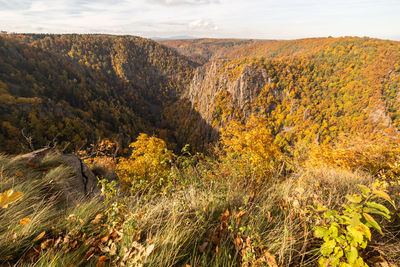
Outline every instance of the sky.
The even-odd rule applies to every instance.
[[[277,39],[293,39],[309,37],[340,36],[367,36],[385,39],[400,40],[400,0],[0,0],[0,29],[10,32],[41,33],[100,33],[137,35],[144,37],[165,37],[180,36],[226,38]]]

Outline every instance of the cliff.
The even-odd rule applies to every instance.
[[[389,136],[397,135],[397,128],[399,124],[399,98],[400,67],[397,62],[400,58],[400,43],[367,38],[324,38],[312,40],[308,39],[282,42],[279,50],[276,42],[261,46],[252,52],[254,56],[245,57],[238,59],[212,60],[196,70],[188,90],[184,96],[205,121],[217,129],[233,119],[244,122],[253,114],[267,118],[268,127],[279,143],[292,143],[303,139],[327,142],[341,134],[358,132],[372,134],[379,132]],[[264,56],[259,55],[265,50]]]

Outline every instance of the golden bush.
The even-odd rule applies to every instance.
[[[399,176],[400,172],[400,147],[397,139],[380,135],[376,135],[372,137],[364,136],[342,135],[336,143],[314,146],[310,153],[310,163],[313,165],[325,165],[342,168],[350,170],[359,170],[367,172],[385,179],[393,179]]]
[[[252,178],[258,181],[271,176],[279,170],[282,156],[279,146],[273,143],[273,138],[270,131],[266,126],[266,119],[252,116],[247,123],[244,124],[239,122],[233,121],[221,130],[221,137],[220,141],[224,154],[225,159],[232,162],[232,161],[242,170],[250,169]]]
[[[117,173],[125,189],[136,191],[139,190],[159,189],[168,182],[168,178],[171,162],[174,156],[173,151],[168,150],[165,142],[161,139],[154,137],[141,133],[135,142],[130,145],[132,152],[129,158],[121,158],[117,166]]]

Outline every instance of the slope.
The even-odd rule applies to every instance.
[[[400,42],[364,38],[346,37],[348,38],[322,38],[272,42],[241,47],[226,51],[233,55],[245,57],[213,60],[198,68],[183,101],[191,103],[193,109],[197,110],[205,122],[217,129],[233,120],[244,122],[253,114],[266,119],[266,126],[274,137],[274,141],[283,148],[302,140],[326,143],[342,134],[364,134],[373,135],[378,133],[390,136],[397,135],[397,128],[399,124],[399,90],[400,69],[399,65],[400,55]],[[188,139],[192,138],[195,133],[190,133]]]
[[[117,139],[126,145],[141,132],[157,133],[161,110],[177,97],[190,80],[195,65],[175,52],[152,41],[138,37],[124,36],[89,35],[2,35],[0,39],[0,108],[1,112],[0,149],[12,153],[23,151],[24,135],[32,138],[34,146],[42,146],[52,141],[61,144],[72,143],[74,149],[93,143],[99,138],[106,137]]]
[[[198,63],[198,64],[202,65],[211,60],[219,58],[225,58],[234,56],[232,51],[243,50],[245,51],[252,47],[261,45],[267,43],[277,41],[258,40],[236,39],[217,39],[205,38],[203,39],[175,40],[170,40],[158,41],[162,44],[168,47],[175,49],[179,53],[189,58],[193,61]]]

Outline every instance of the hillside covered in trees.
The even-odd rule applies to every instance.
[[[179,53],[189,58],[193,61],[202,64],[214,59],[229,57],[232,57],[232,52],[236,51],[240,48],[242,50],[247,50],[247,48],[275,41],[256,40],[236,39],[189,39],[187,40],[170,40],[158,41],[162,44],[175,50]]]
[[[0,40],[0,103],[1,115],[0,146],[2,150],[13,153],[23,151],[21,144],[26,144],[24,136],[32,138],[33,145],[39,147],[51,142],[61,144],[70,143],[74,149],[96,142],[98,138],[112,138],[126,145],[141,132],[156,134],[161,127],[160,114],[164,107],[176,99],[190,81],[195,65],[171,50],[149,40],[137,37],[124,37],[97,35],[1,35]]]
[[[252,114],[265,119],[265,124],[277,145],[283,149],[302,141],[328,143],[342,134],[379,134],[397,136],[398,124],[398,102],[400,71],[400,43],[367,38],[352,38],[326,38],[285,41],[269,41],[252,43],[227,50],[223,59],[212,59],[197,69],[188,89],[184,94],[184,99],[199,113],[206,123],[217,129],[233,120],[245,123]],[[197,132],[189,132],[186,140],[200,140]]]
[[[71,143],[71,149],[82,148],[94,143],[100,138],[111,138],[126,147],[141,132],[157,135],[166,140],[171,148],[178,149],[189,143],[194,151],[203,151],[219,137],[219,127],[234,119],[244,124],[251,114],[265,118],[270,132],[281,149],[302,140],[328,142],[341,134],[381,132],[387,135],[396,135],[399,122],[398,106],[399,60],[399,43],[367,38],[327,38],[280,41],[199,39],[161,42],[173,48],[167,48],[155,42],[138,37],[95,35],[1,35],[1,45],[1,107],[2,125],[0,135],[0,145],[3,151],[12,152],[24,151],[27,146],[26,137],[31,137],[34,146],[39,147],[52,142],[60,144]],[[193,56],[203,58],[195,64]]]
[[[0,154],[0,264],[22,266],[143,266],[400,266],[400,219],[398,209],[400,201],[400,42],[357,37],[301,39],[288,41],[208,39],[163,41],[159,43],[138,37],[98,35],[3,35],[0,40],[0,152],[16,154],[47,145],[52,147],[22,156]]]

